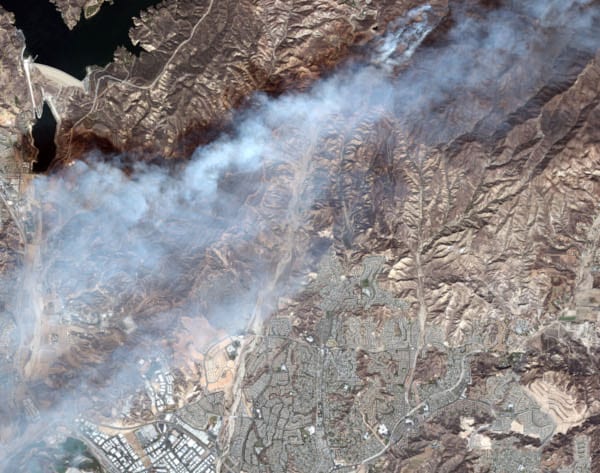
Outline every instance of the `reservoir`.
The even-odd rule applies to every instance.
[[[88,19],[81,18],[73,30],[69,30],[54,5],[47,0],[0,0],[0,6],[14,14],[16,27],[24,33],[26,45],[26,54],[35,58],[35,62],[52,66],[82,80],[86,74],[86,67],[91,65],[104,66],[112,60],[115,49],[119,46],[123,46],[138,57],[141,52],[141,48],[132,44],[127,33],[133,25],[133,18],[149,7],[159,4],[161,0],[114,0],[113,4],[103,3],[98,13]],[[34,168],[34,172],[45,172],[54,158],[56,150],[54,141],[56,129],[56,123],[48,107],[44,106],[43,116],[35,123],[33,130],[34,143],[39,152],[38,161]]]
[[[36,122],[33,127],[32,132],[33,139],[36,147],[39,151],[37,160],[33,167],[33,172],[40,173],[47,171],[56,153],[55,137],[57,124],[48,105],[44,104],[42,116]]]
[[[73,30],[69,30],[54,5],[47,0],[0,0],[0,5],[15,15],[16,25],[25,35],[27,53],[35,58],[36,62],[49,65],[62,70],[81,80],[85,77],[86,66],[93,65],[104,66],[112,60],[115,49],[119,46],[123,46],[136,55],[140,54],[141,48],[132,44],[128,35],[129,30],[133,25],[133,17],[138,16],[141,11],[158,4],[161,0],[115,0],[113,4],[104,3],[97,14],[87,20],[82,17]]]

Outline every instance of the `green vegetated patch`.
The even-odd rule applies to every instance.
[[[558,319],[561,321],[566,322],[574,322],[578,319],[577,318],[576,316],[562,316]]]
[[[525,353],[521,352],[512,352],[503,356],[496,362],[495,366],[500,369],[514,368],[517,365],[523,360]]]
[[[72,467],[87,473],[101,473],[103,471],[99,462],[88,449],[86,445],[81,441],[75,438],[70,437],[57,446],[50,446],[44,442],[39,442],[31,443],[25,446],[22,451],[15,455],[5,471],[15,472],[20,471],[26,471],[29,473],[66,473],[68,469]]]
[[[84,8],[84,18],[87,19],[91,18],[99,12],[102,4],[102,2],[100,2],[95,4],[87,5]]]
[[[83,442],[75,438],[69,437],[61,445],[59,455],[58,453],[54,466],[58,473],[65,473],[68,469],[68,468],[73,466],[81,470],[88,472],[102,473],[101,467],[98,461],[92,456],[87,447]]]
[[[525,354],[522,352],[511,352],[509,355],[509,361],[511,365],[512,365],[521,361],[522,357]]]

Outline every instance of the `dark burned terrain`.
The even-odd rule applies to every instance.
[[[309,0],[216,2],[166,1],[141,15],[129,35],[144,50],[138,58],[121,48],[108,66],[91,70],[85,90],[64,89],[52,98],[61,119],[52,176],[69,176],[60,183],[77,187],[77,161],[113,163],[118,154],[127,178],[135,182],[140,161],[171,176],[181,175],[196,147],[235,137],[245,117],[262,113],[261,104],[290,93],[301,97],[326,78],[356,85],[357,94],[335,96],[352,103],[340,113],[325,108],[312,124],[287,119],[269,128],[275,144],[261,155],[260,166],[249,170],[229,166],[217,179],[216,196],[188,219],[168,214],[160,226],[142,225],[112,241],[83,218],[68,220],[69,213],[41,201],[40,259],[36,260],[9,213],[3,219],[5,274],[34,258],[50,277],[65,265],[91,274],[98,256],[61,253],[61,243],[77,236],[96,240],[93,249],[127,259],[130,238],[160,239],[165,252],[157,266],[168,278],[143,269],[86,285],[67,278],[41,282],[58,293],[69,293],[74,313],[114,312],[110,323],[50,322],[30,336],[44,347],[52,333],[71,331],[69,346],[48,356],[21,359],[23,390],[49,413],[63,396],[80,396],[81,383],[99,389],[120,372],[117,361],[123,352],[146,353],[154,349],[176,356],[188,314],[223,329],[223,313],[245,312],[241,326],[254,314],[254,335],[237,360],[234,389],[224,397],[223,411],[236,416],[248,405],[257,406],[269,387],[257,394],[251,389],[267,374],[272,386],[284,350],[265,349],[260,340],[273,332],[273,320],[290,320],[289,339],[309,351],[308,335],[326,354],[349,349],[354,384],[344,392],[316,391],[304,415],[313,416],[316,435],[301,434],[303,448],[329,452],[330,461],[350,465],[346,471],[427,472],[478,472],[539,471],[600,471],[600,343],[597,325],[600,312],[600,42],[599,10],[593,2],[535,2],[529,7],[506,1],[434,1],[421,12],[422,2]],[[231,418],[218,437],[224,460],[231,471],[302,471],[303,459],[279,454],[277,433],[237,451],[236,439],[263,435],[258,418],[250,428]],[[389,380],[402,371],[394,351],[343,340],[342,328],[354,323],[384,335],[387,322],[401,320],[417,331],[405,378],[392,389]],[[0,115],[2,133],[22,136],[32,112],[13,102],[30,103],[25,85],[13,83]],[[357,418],[381,444],[379,453],[358,458],[344,445]],[[466,387],[445,407],[431,413],[423,405],[457,370]],[[388,423],[389,437],[377,431],[399,400],[407,402],[403,413],[413,424],[400,434]],[[0,432],[3,443],[17,434],[21,404],[12,398],[15,409],[0,412],[10,426]],[[122,391],[80,403],[103,412],[124,393]],[[3,14],[3,31],[16,56],[22,43]],[[589,441],[589,465],[576,455],[574,444]],[[153,412],[141,408],[128,422],[151,421]],[[345,413],[324,408],[320,397],[345,407]],[[16,317],[19,306],[7,296],[6,311]],[[34,158],[17,149],[15,161],[27,162]],[[361,399],[378,399],[373,414]],[[2,65],[19,70],[7,55]],[[371,258],[381,258],[376,269],[369,269]],[[322,269],[330,257],[336,270]],[[346,304],[350,298],[375,302]],[[315,373],[308,384],[319,386]]]

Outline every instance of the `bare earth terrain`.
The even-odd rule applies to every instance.
[[[167,0],[136,17],[130,37],[145,50],[139,57],[119,48],[110,64],[92,69],[82,83],[23,58],[25,39],[15,31],[10,15],[0,12],[0,85],[1,240],[0,371],[0,465],[13,472],[61,463],[63,443],[68,436],[80,439],[87,455],[109,472],[175,471],[196,472],[528,472],[600,472],[600,9],[592,2],[431,1],[243,0],[234,2]],[[31,176],[35,153],[29,130],[44,99],[58,119],[56,158],[47,176]],[[84,7],[91,15],[96,2],[57,2],[70,28]]]

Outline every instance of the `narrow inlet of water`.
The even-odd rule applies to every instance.
[[[37,120],[32,129],[32,134],[35,146],[39,150],[37,160],[33,167],[34,173],[43,173],[47,171],[56,154],[55,136],[56,134],[57,123],[48,105],[44,104],[42,116]]]

